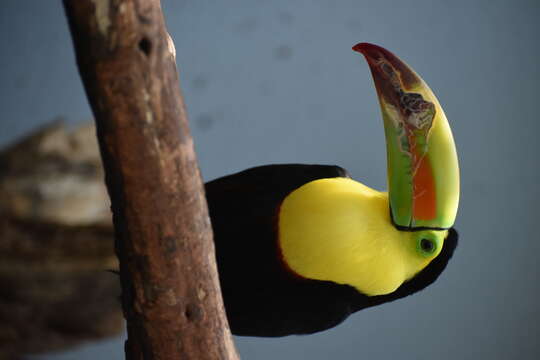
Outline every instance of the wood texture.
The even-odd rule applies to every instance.
[[[120,262],[122,297],[128,332],[126,351],[127,359],[233,359],[237,357],[228,328],[220,293],[210,224],[201,180],[179,86],[174,58],[158,0],[63,0],[74,43],[78,66],[96,121],[98,137],[104,165],[106,182],[111,199],[116,236],[116,249]]]

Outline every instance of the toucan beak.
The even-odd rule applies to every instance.
[[[388,166],[388,180],[390,207],[393,223],[399,228],[415,229],[422,228],[445,229],[451,227],[455,220],[459,199],[459,172],[457,155],[452,134],[446,117],[438,101],[429,87],[416,72],[392,53],[376,45],[365,43],[354,45],[353,50],[362,53],[369,64],[376,88],[381,108],[385,131]]]

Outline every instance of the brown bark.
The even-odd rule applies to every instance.
[[[128,332],[126,354],[129,359],[233,359],[237,357],[228,328],[219,289],[211,230],[200,176],[177,78],[175,63],[158,0],[63,0],[74,43],[79,70],[96,120],[98,138],[106,175],[106,182],[111,199],[116,236],[116,249],[120,262],[122,297]]]

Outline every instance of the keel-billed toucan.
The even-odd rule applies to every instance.
[[[452,228],[457,210],[459,195],[459,178],[457,157],[453,137],[443,110],[429,87],[411,68],[390,52],[376,45],[361,43],[352,48],[364,55],[371,69],[381,107],[386,139],[388,167],[388,192],[379,192],[351,179],[345,170],[337,166],[288,164],[256,167],[206,183],[206,192],[215,239],[219,275],[227,315],[233,334],[263,336],[278,336],[313,333],[333,327],[358,310],[407,296],[424,288],[436,280],[447,264],[457,246],[457,233]]]

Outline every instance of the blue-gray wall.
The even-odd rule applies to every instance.
[[[178,64],[201,167],[206,180],[258,164],[281,162],[332,163],[347,167],[356,178],[374,188],[385,188],[385,149],[378,105],[367,65],[350,47],[360,41],[374,42],[390,49],[414,67],[436,92],[453,127],[461,162],[462,200],[456,227],[461,232],[461,244],[445,274],[426,291],[398,302],[360,312],[335,329],[311,336],[275,339],[235,338],[243,359],[501,359],[534,359],[540,357],[539,266],[538,205],[540,198],[538,93],[540,1],[458,1],[306,0],[240,1],[166,0],[162,2],[171,33],[176,43]],[[0,145],[5,144],[46,121],[60,116],[74,123],[92,118],[75,66],[72,48],[60,1],[0,1],[0,55],[1,103]],[[123,359],[121,339],[63,354],[46,356],[40,359]]]

